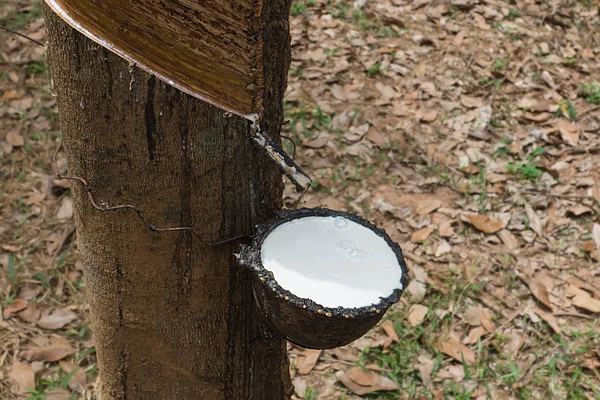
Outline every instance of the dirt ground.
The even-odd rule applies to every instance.
[[[600,122],[600,10],[596,0],[296,0],[292,9],[293,59],[287,96],[285,134],[297,144],[296,160],[315,179],[304,206],[320,206],[357,213],[374,221],[402,245],[413,278],[402,299],[367,336],[343,348],[320,352],[288,346],[297,399],[600,399]],[[56,103],[47,85],[42,46],[0,29],[0,353],[0,399],[92,399],[96,376],[95,350],[85,299],[85,283],[77,253],[68,184],[55,176],[51,159],[60,135]],[[0,5],[0,23],[43,43],[46,37],[39,4],[21,0],[3,0]],[[290,207],[299,195],[288,184],[284,199]],[[58,169],[67,170],[59,153]]]

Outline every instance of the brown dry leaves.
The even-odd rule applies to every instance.
[[[317,363],[322,351],[320,350],[306,350],[297,361],[298,367],[299,367],[298,372],[301,374],[307,374],[314,368]]]
[[[469,222],[476,228],[481,231],[489,234],[497,232],[504,228],[504,224],[503,222],[485,215],[467,215],[466,217]]]
[[[13,393],[21,395],[25,395],[29,393],[28,390],[35,390],[35,374],[31,366],[18,361],[15,361],[12,366],[9,373],[9,378],[13,384],[12,389],[11,389]]]
[[[391,391],[400,389],[391,379],[359,367],[354,367],[347,371],[339,371],[335,374],[338,380],[341,382],[356,395],[363,395],[379,391]]]
[[[75,313],[67,309],[63,308],[52,311],[49,310],[43,313],[40,319],[36,322],[38,326],[45,329],[54,330],[63,328],[64,326],[78,318]]]
[[[24,359],[31,362],[34,361],[40,361],[53,362],[61,360],[70,355],[75,353],[76,350],[72,347],[68,341],[59,336],[52,336],[50,340],[50,344],[47,346],[27,349],[22,352],[21,355]]]
[[[476,359],[475,355],[471,349],[464,345],[455,337],[452,336],[448,338],[440,340],[433,345],[438,348],[439,351],[445,354],[462,363],[463,361],[468,365],[473,365]]]
[[[590,345],[560,330],[564,325],[584,333],[600,312],[600,222],[599,215],[600,189],[600,111],[582,94],[582,86],[599,83],[600,70],[593,28],[600,24],[597,13],[576,2],[511,1],[413,1],[354,2],[345,16],[339,2],[319,2],[291,19],[293,58],[287,94],[285,134],[298,143],[297,161],[320,184],[307,194],[305,206],[325,206],[361,214],[384,228],[403,249],[413,277],[392,318],[402,318],[403,332],[394,328],[394,321],[386,320],[364,338],[344,348],[320,352],[292,348],[290,352],[299,370],[293,370],[296,395],[304,398],[309,387],[318,390],[321,398],[338,398],[340,393],[361,395],[382,386],[403,395],[384,375],[394,366],[368,365],[366,370],[346,369],[356,364],[367,347],[380,348],[382,352],[409,351],[410,327],[440,339],[433,346],[444,355],[434,372],[435,351],[419,342],[413,348],[414,374],[400,378],[401,385],[429,388],[434,398],[444,398],[453,384],[475,389],[472,398],[513,398],[525,387],[541,398],[548,393],[548,381],[530,379],[548,360],[530,361],[525,353],[546,354],[538,339],[556,332],[572,349]],[[4,362],[4,377],[15,367],[14,389],[21,392],[33,384],[32,370],[26,359],[59,360],[63,371],[73,371],[72,343],[27,343],[41,329],[63,336],[74,321],[85,319],[68,284],[82,272],[74,267],[77,255],[72,251],[64,274],[50,280],[50,291],[32,276],[46,271],[70,244],[73,208],[66,181],[55,181],[37,161],[51,158],[54,141],[35,141],[32,133],[58,131],[51,96],[31,90],[46,85],[44,76],[27,76],[19,67],[41,58],[43,51],[16,40],[0,40],[0,52],[8,57],[7,79],[0,79],[0,175],[8,178],[2,182],[3,205],[0,209],[0,271],[6,271],[9,255],[18,263],[18,281],[24,281],[15,299],[1,301],[4,323],[17,331],[17,361]],[[506,392],[502,382],[489,381],[489,394],[480,382],[466,379],[463,364],[479,359],[489,368],[513,361],[519,370],[519,381]],[[594,352],[571,356],[579,365],[561,365],[562,371],[578,370],[580,365],[600,368]],[[68,387],[76,393],[88,384],[78,368]],[[285,204],[291,207],[298,196],[292,188],[286,188]],[[44,26],[40,19],[25,33],[37,35]],[[560,377],[552,382],[558,398],[568,398],[560,389]],[[503,376],[506,371],[496,370],[488,376]],[[0,272],[0,286],[9,284]],[[61,153],[60,171],[67,170]],[[568,102],[577,113],[570,117]],[[13,171],[27,171],[21,179]],[[84,347],[93,346],[93,339],[86,340]],[[64,390],[51,396],[67,396]],[[49,304],[62,304],[57,311]]]
[[[410,308],[408,318],[409,323],[413,326],[417,326],[421,324],[425,318],[428,311],[428,307],[421,305],[417,304],[413,304]]]

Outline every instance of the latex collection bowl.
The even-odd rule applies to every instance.
[[[255,299],[260,310],[271,324],[288,340],[305,348],[324,349],[346,345],[361,337],[377,324],[391,305],[397,302],[408,282],[408,271],[400,247],[382,230],[363,218],[347,213],[325,209],[301,209],[290,211],[282,211],[279,217],[263,225],[258,226],[251,245],[242,247],[238,259],[240,264],[251,269],[254,273],[253,284]],[[309,298],[303,298],[280,286],[274,274],[263,266],[262,251],[265,240],[277,228],[294,220],[308,217],[331,217],[359,224],[368,229],[385,241],[395,256],[400,270],[400,279],[394,283],[394,289],[389,294],[370,304],[357,307],[347,307],[341,306],[333,307],[320,304]],[[348,250],[343,247],[340,251]],[[311,248],[304,251],[310,252]]]

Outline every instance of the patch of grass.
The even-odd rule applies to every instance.
[[[398,37],[399,35],[394,29],[388,26],[383,26],[385,27],[382,27],[379,33],[380,36],[385,37]]]
[[[518,162],[520,163],[513,163],[507,164],[507,170],[511,173],[516,174],[520,174],[526,179],[533,181],[537,181],[542,175],[543,171],[537,167],[537,165],[528,162],[526,163]]]
[[[68,382],[78,370],[75,370],[68,374],[63,373],[63,371],[59,368],[57,374],[49,379],[37,378],[36,390],[28,390],[31,395],[27,400],[45,400],[47,397],[47,392],[53,389],[61,388],[68,390]],[[78,397],[77,394],[73,394],[69,400],[77,400]]]
[[[296,0],[291,6],[290,13],[291,11],[292,16],[298,16],[302,14],[306,14],[307,8],[316,6],[316,1],[314,0]]]
[[[508,60],[505,58],[496,58],[493,63],[493,66],[495,70],[501,71],[505,70],[508,65]]]
[[[600,104],[600,84],[583,84],[580,92],[583,97],[587,103],[594,104]]]
[[[7,271],[9,279],[13,284],[16,280],[15,259],[15,257],[13,253],[9,253],[8,258],[7,267]]]
[[[33,61],[28,63],[27,63],[25,67],[26,72],[30,75],[42,74],[46,73],[46,65],[41,62]]]
[[[378,21],[368,16],[364,10],[357,10],[352,13],[352,23],[360,30],[368,30],[373,29],[377,25]]]
[[[571,102],[567,99],[564,99],[559,101],[559,107],[556,112],[556,116],[561,117],[569,118],[571,119],[575,119],[577,115],[577,110]]]
[[[285,108],[285,113],[286,119],[290,121],[289,128],[287,128],[297,135],[302,134],[305,138],[309,138],[315,137],[318,131],[329,131],[331,128],[331,117],[320,108],[316,107],[312,108],[307,106],[303,103],[301,103],[296,106],[290,103],[286,103]],[[302,139],[298,137],[292,138],[296,144],[302,143]],[[300,130],[298,128],[300,124]]]
[[[374,77],[380,74],[381,72],[381,64],[379,61],[372,66],[366,69],[365,71],[369,77]]]
[[[524,161],[515,163],[509,163],[506,167],[509,172],[515,174],[520,174],[524,178],[533,182],[537,181],[541,176],[544,172],[536,165],[535,160],[545,152],[543,147],[535,148],[529,153]]]
[[[317,399],[318,391],[319,390],[313,390],[312,388],[308,387],[307,386],[306,392],[304,398],[306,400],[313,400]]]
[[[329,11],[331,15],[335,18],[342,19],[346,19],[348,16],[350,12],[350,5],[343,1],[341,1],[337,3],[330,3],[329,7]]]
[[[522,15],[521,11],[517,9],[513,8],[511,8],[509,12],[508,17],[511,21],[515,21],[514,20],[521,17]]]
[[[21,30],[34,21],[42,16],[41,6],[39,1],[34,1],[31,9],[26,11],[20,12],[15,12],[10,14],[5,18],[0,20],[0,24],[17,31]]]

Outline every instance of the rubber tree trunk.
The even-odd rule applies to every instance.
[[[252,233],[253,226],[273,216],[281,206],[282,180],[277,168],[248,140],[249,121],[225,115],[221,110],[186,95],[142,72],[76,32],[45,7],[48,34],[47,59],[52,89],[57,95],[69,173],[87,179],[97,200],[112,204],[130,203],[142,210],[149,223],[164,227],[191,226],[197,232],[151,232],[132,211],[101,212],[93,207],[80,183],[72,183],[79,251],[85,267],[86,290],[91,310],[91,325],[96,339],[101,399],[227,399],[288,399],[291,389],[285,343],[259,316],[253,298],[250,273],[236,266],[233,254],[238,248],[240,239],[220,245],[212,244]],[[282,101],[290,59],[289,52],[288,2],[284,0],[265,5],[264,61],[265,65],[264,117],[261,125],[277,139],[282,119]]]

